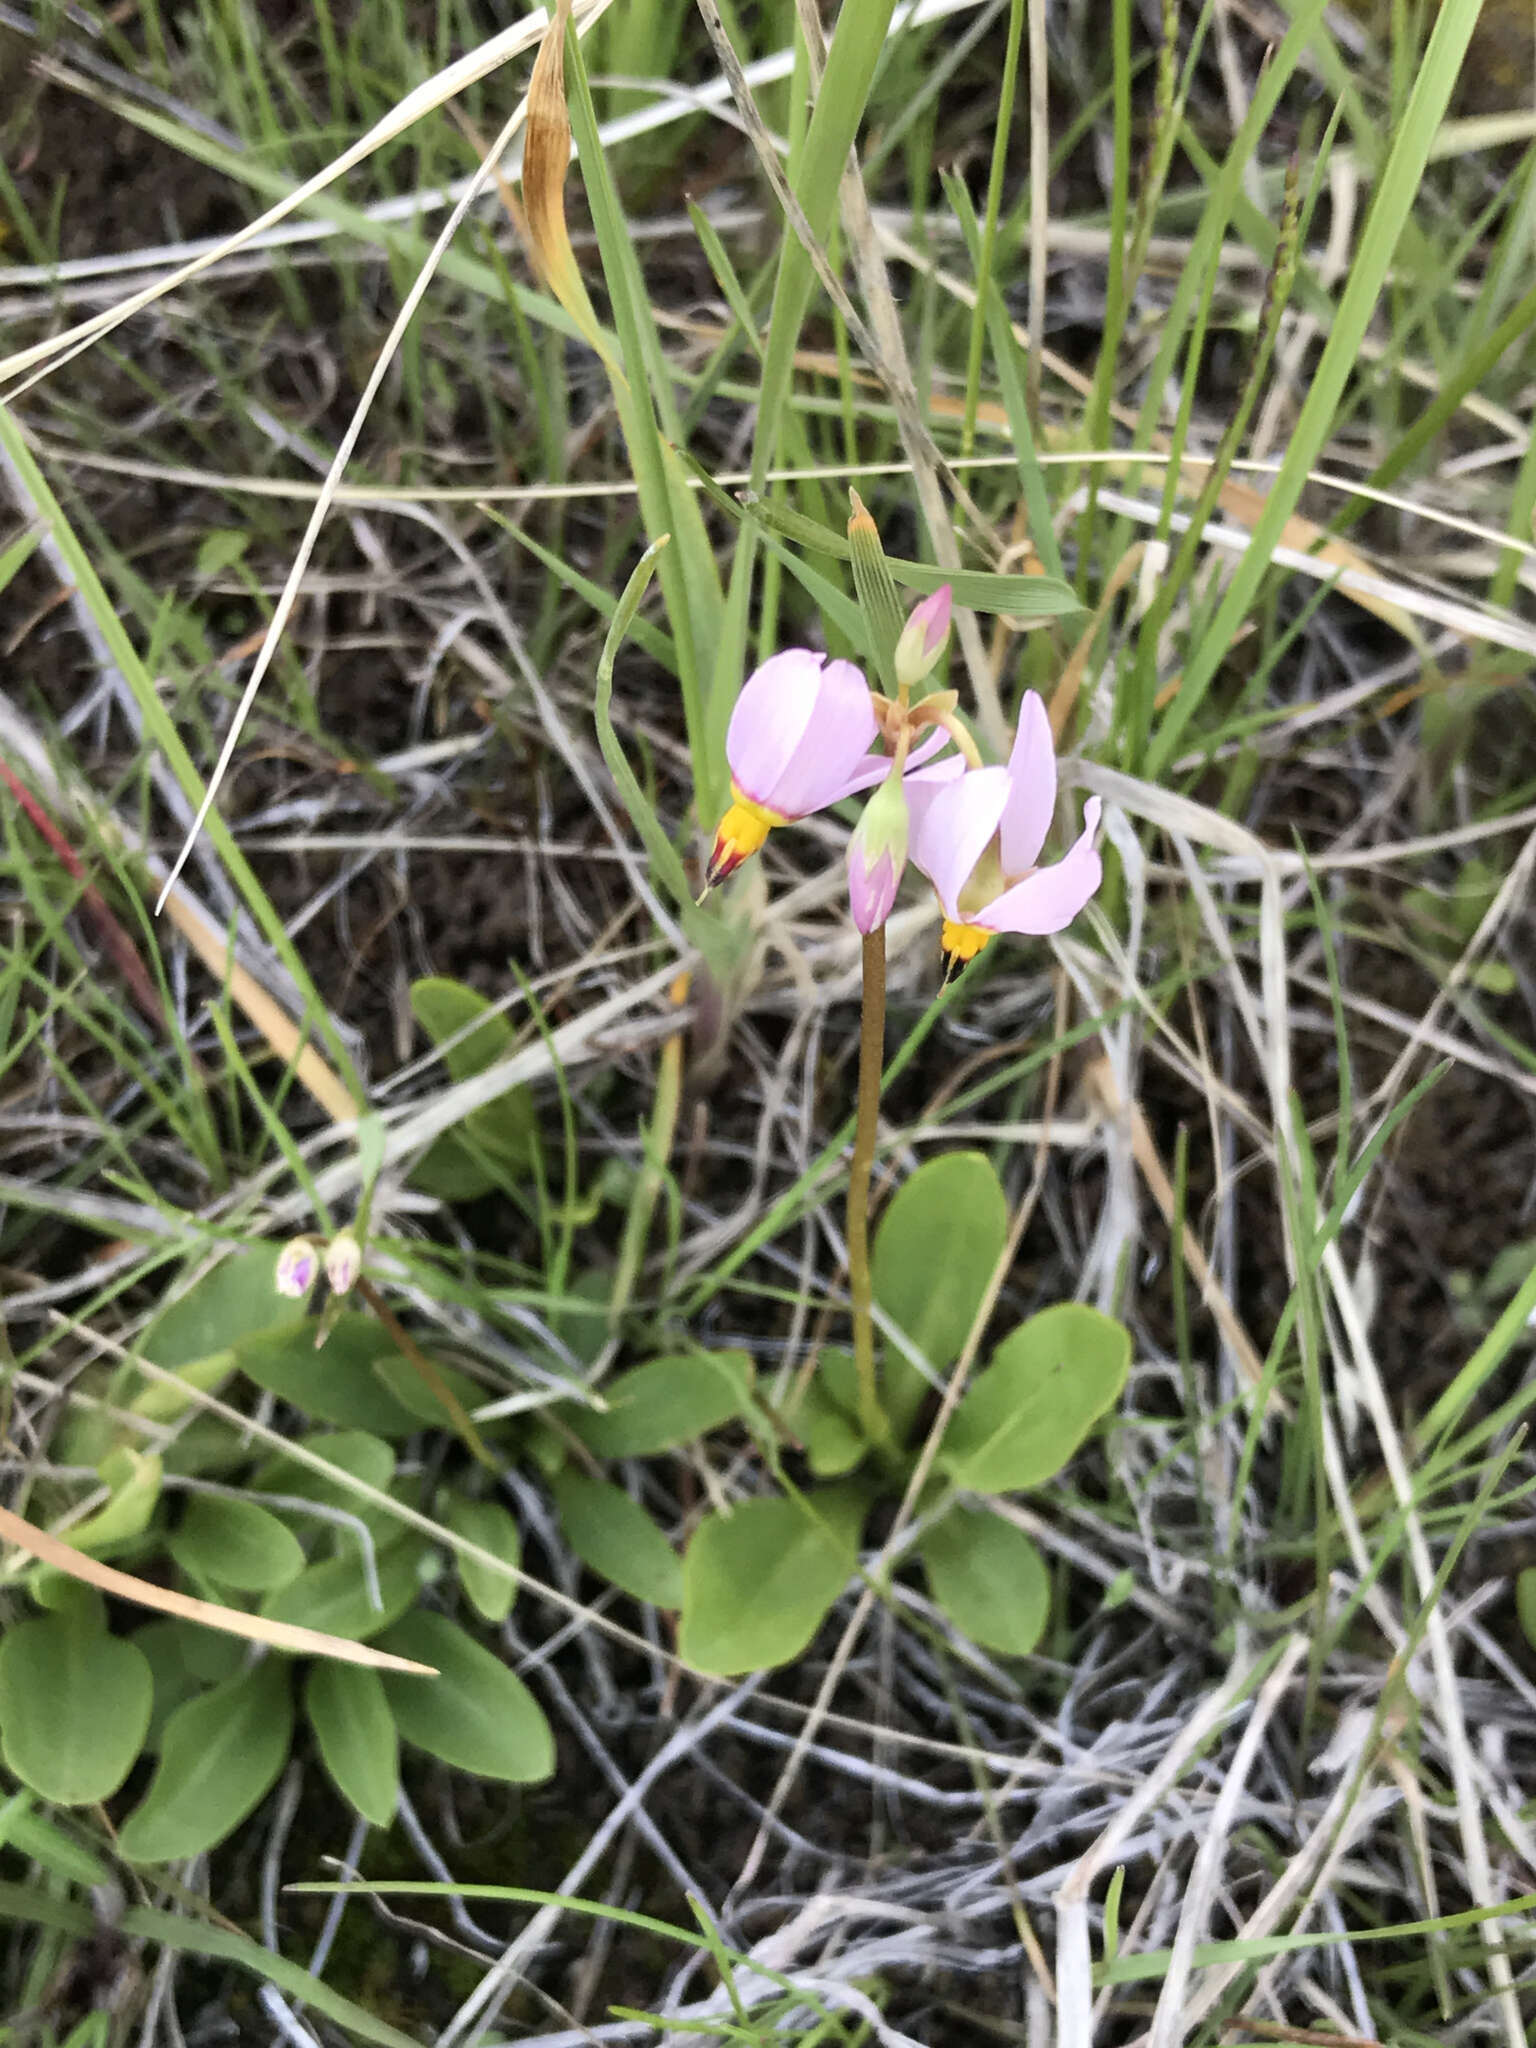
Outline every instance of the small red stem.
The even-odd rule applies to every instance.
[[[0,760],[0,776],[23,811],[73,879],[81,884],[81,906],[145,1015],[158,1028],[165,1029],[165,1015],[158,990],[133,941],[93,883],[87,878],[84,866],[47,811],[5,763]]]

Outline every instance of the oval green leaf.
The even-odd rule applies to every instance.
[[[656,1524],[622,1488],[568,1468],[553,1478],[552,1487],[564,1534],[578,1558],[593,1571],[632,1596],[667,1610],[682,1605],[682,1563]]]
[[[980,1493],[1037,1487],[1061,1469],[1079,1447],[1096,1421],[1112,1407],[1125,1386],[1131,1357],[1131,1337],[1124,1325],[1083,1303],[1059,1303],[1040,1312],[1018,1327],[997,1347],[990,1364],[959,1403],[941,1450],[941,1463],[957,1485]]]
[[[783,1411],[785,1424],[804,1446],[811,1471],[818,1478],[837,1478],[857,1468],[869,1447],[857,1420],[857,1368],[850,1352],[829,1348],[822,1351],[815,1371],[795,1396],[793,1391]]]
[[[830,1491],[806,1496],[806,1504],[782,1497],[748,1499],[727,1516],[711,1516],[699,1524],[684,1558],[679,1650],[686,1663],[711,1675],[729,1676],[782,1664],[803,1652],[847,1582],[857,1560],[857,1520]]]
[[[336,1468],[338,1476],[334,1478],[285,1454],[267,1461],[258,1469],[253,1486],[257,1491],[309,1501],[344,1512],[364,1523],[380,1550],[399,1540],[406,1531],[401,1519],[355,1493],[345,1482],[349,1476],[382,1493],[388,1490],[395,1471],[395,1453],[383,1439],[358,1429],[311,1433],[302,1439],[302,1447]],[[356,1545],[356,1534],[331,1519],[316,1516],[301,1519],[298,1524],[307,1536],[331,1534],[343,1551]]]
[[[419,1566],[426,1549],[418,1540],[396,1545],[377,1558],[378,1589],[383,1607],[373,1606],[358,1547],[309,1567],[286,1586],[265,1598],[260,1609],[264,1616],[363,1642],[391,1626],[411,1605],[420,1590]]]
[[[396,1351],[390,1351],[376,1359],[373,1370],[391,1397],[416,1418],[418,1423],[438,1427],[455,1427],[454,1418],[410,1359]],[[457,1368],[432,1358],[436,1372],[462,1409],[469,1413],[490,1398],[485,1387]]]
[[[107,1798],[122,1784],[139,1753],[149,1725],[153,1687],[149,1663],[133,1642],[112,1637],[87,1610],[75,1610],[24,1621],[8,1630],[0,1646],[0,1747],[9,1770],[36,1793],[60,1805],[90,1804]]]
[[[177,1563],[190,1574],[241,1591],[268,1592],[288,1583],[303,1570],[306,1558],[297,1537],[278,1517],[251,1501],[208,1495],[194,1495],[178,1528],[169,1537],[168,1546]]]
[[[453,1495],[446,1505],[443,1518],[449,1529],[506,1562],[515,1570],[521,1563],[520,1529],[509,1510],[499,1502]],[[484,1620],[496,1626],[508,1618],[517,1594],[517,1579],[497,1572],[477,1560],[455,1553],[455,1563],[464,1593]]]
[[[752,1362],[744,1351],[683,1354],[656,1359],[621,1374],[601,1389],[606,1412],[583,1407],[567,1412],[571,1426],[597,1457],[610,1458],[654,1455],[692,1442],[709,1431],[741,1416],[749,1402],[753,1379]]]
[[[259,1333],[303,1322],[303,1307],[275,1292],[275,1269],[281,1246],[262,1243],[224,1260],[160,1313],[137,1346],[141,1355],[161,1367],[174,1371],[240,1344]]]
[[[956,1507],[923,1536],[918,1548],[934,1600],[961,1632],[980,1646],[1008,1655],[1027,1655],[1036,1648],[1048,1619],[1050,1584],[1046,1563],[1028,1536],[990,1511]]]
[[[532,1693],[507,1666],[444,1616],[424,1610],[409,1615],[384,1637],[383,1648],[437,1668],[437,1679],[383,1673],[385,1691],[402,1739],[459,1769],[505,1782],[542,1782],[553,1773],[555,1757],[550,1728]]]
[[[873,1299],[938,1374],[959,1355],[1007,1236],[1007,1203],[991,1163],[977,1151],[960,1151],[929,1160],[903,1184],[882,1216],[872,1252]],[[883,1396],[898,1442],[906,1439],[928,1387],[926,1376],[889,1341],[884,1347]]]
[[[411,1170],[414,1183],[445,1200],[470,1200],[496,1186],[509,1170],[526,1169],[538,1144],[536,1110],[530,1089],[517,1087],[466,1115],[463,1138],[451,1130],[436,1141]],[[510,1022],[479,993],[449,978],[429,977],[413,983],[409,998],[418,1023],[434,1045],[445,1046],[444,1062],[455,1083],[477,1075],[514,1052],[516,1041]]]
[[[305,1688],[305,1710],[326,1770],[342,1796],[371,1825],[388,1828],[395,1814],[399,1783],[397,1730],[380,1677],[376,1670],[319,1659],[310,1669]]]
[[[165,1727],[158,1766],[145,1797],[124,1822],[118,1840],[119,1853],[130,1862],[160,1864],[200,1854],[222,1840],[252,1812],[278,1777],[288,1754],[293,1719],[287,1660],[268,1654],[257,1666],[176,1710]]]
[[[102,1480],[112,1488],[112,1496],[103,1507],[62,1532],[72,1548],[94,1555],[103,1554],[140,1536],[147,1526],[159,1501],[163,1475],[160,1457],[153,1453],[144,1453],[125,1446],[112,1451],[97,1469]]]
[[[169,1718],[182,1705],[209,1686],[232,1679],[244,1664],[249,1646],[239,1638],[186,1621],[166,1619],[151,1622],[136,1630],[131,1639],[147,1659],[153,1680],[153,1706],[142,1748],[157,1753]]]
[[[317,1421],[388,1438],[409,1435],[419,1427],[418,1419],[391,1394],[374,1369],[376,1362],[395,1353],[386,1331],[367,1313],[343,1311],[320,1349],[314,1345],[314,1323],[253,1340],[240,1351],[240,1367],[257,1385]]]
[[[189,1388],[211,1389],[234,1368],[238,1347],[260,1333],[300,1327],[304,1319],[303,1306],[276,1293],[275,1274],[280,1245],[258,1244],[223,1260],[162,1311],[142,1337],[137,1350],[150,1362],[178,1374]],[[149,1379],[128,1364],[115,1379],[112,1399],[153,1421],[168,1422],[183,1412],[191,1396],[179,1386]]]

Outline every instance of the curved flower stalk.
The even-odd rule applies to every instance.
[[[869,751],[883,730],[884,701],[873,696],[859,667],[847,660],[831,660],[808,649],[789,649],[771,657],[747,678],[733,711],[725,742],[734,798],[717,830],[707,872],[710,887],[722,881],[762,846],[771,828],[797,820],[886,780],[896,756]],[[916,767],[943,746],[946,734],[938,730],[915,749],[909,766]]]
[[[1043,868],[1036,864],[1054,814],[1057,789],[1056,757],[1048,717],[1041,698],[1032,691],[1025,696],[1016,739],[1007,767],[979,767],[941,782],[915,778],[905,786],[911,812],[910,859],[932,882],[945,914],[940,943],[952,962],[970,961],[999,932],[1039,936],[1061,931],[1080,912],[1102,882],[1102,863],[1093,843],[1102,807],[1097,797],[1087,801],[1084,830],[1060,862]]]

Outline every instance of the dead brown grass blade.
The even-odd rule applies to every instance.
[[[437,1669],[355,1642],[298,1625],[280,1622],[159,1587],[94,1559],[0,1507],[0,1534],[45,1564],[103,1592],[151,1609],[296,1654],[321,1656],[370,1668],[437,1677]]]

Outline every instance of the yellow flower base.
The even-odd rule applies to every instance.
[[[712,886],[722,882],[763,845],[770,829],[785,822],[781,815],[747,797],[733,780],[732,786],[733,802],[718,826],[708,869],[708,882]]]
[[[941,931],[941,948],[951,968],[964,965],[977,956],[995,935],[992,931],[972,923],[955,921],[945,917]]]

